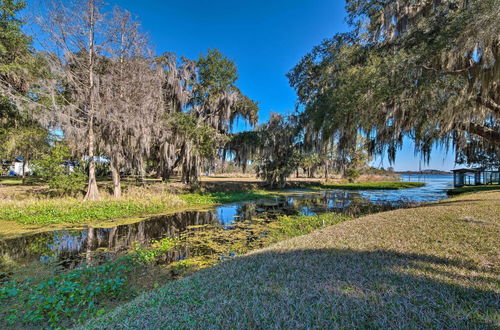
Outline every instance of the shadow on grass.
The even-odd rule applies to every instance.
[[[167,285],[157,291],[147,294],[88,325],[92,328],[109,327],[126,328],[203,327],[209,324],[215,328],[474,328],[493,328],[497,325],[500,306],[500,297],[495,287],[499,282],[498,274],[486,267],[481,268],[472,262],[443,258],[422,254],[408,254],[382,250],[360,251],[345,249],[325,249],[285,252],[263,252],[242,257],[199,272],[192,276]]]

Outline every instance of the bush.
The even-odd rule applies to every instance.
[[[344,177],[348,179],[350,183],[351,182],[354,182],[360,176],[360,172],[358,169],[354,168],[349,168],[345,170]]]
[[[86,184],[87,178],[86,174],[77,166],[71,173],[63,166],[64,161],[70,158],[69,149],[65,146],[61,145],[57,145],[52,147],[49,153],[43,156],[38,160],[34,162],[34,167],[35,171],[44,181],[48,183],[50,189],[58,195],[75,195],[84,190]]]

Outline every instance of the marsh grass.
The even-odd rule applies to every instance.
[[[0,201],[0,220],[12,221],[25,225],[45,225],[66,223],[71,224],[80,224],[84,223],[145,215],[151,215],[183,208],[206,206],[210,206],[218,204],[259,198],[269,196],[269,194],[263,191],[230,193],[195,193],[175,195],[161,189],[163,188],[153,189],[149,187],[136,187],[128,192],[124,197],[117,199],[107,196],[98,201],[85,201],[75,198],[27,199],[16,201]]]
[[[152,195],[147,198],[127,197],[119,199],[106,198],[102,200],[85,202],[79,199],[71,198],[64,198],[40,200],[4,201],[0,201],[0,219],[4,220],[13,221],[22,224],[33,224],[42,225],[64,223],[78,223],[135,216],[143,214],[152,214],[161,212],[166,210],[184,206],[185,204],[178,196],[172,195]]]
[[[209,324],[212,328],[498,328],[500,322],[499,261],[500,192],[485,192],[463,196],[413,209],[403,209],[370,215],[324,228],[303,236],[299,236],[227,261],[166,285],[155,291],[145,294],[107,314],[86,324],[86,328],[202,328]]]

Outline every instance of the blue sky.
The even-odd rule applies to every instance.
[[[173,52],[180,56],[196,59],[209,48],[217,48],[237,64],[239,75],[238,85],[244,93],[260,103],[260,122],[267,121],[271,112],[289,113],[295,109],[296,96],[285,75],[304,55],[323,40],[347,29],[345,21],[344,1],[340,0],[201,0],[167,1],[149,0],[106,0],[109,5],[117,5],[130,11],[141,21],[143,31],[148,33],[158,53]],[[419,168],[419,156],[414,156],[412,143],[408,141],[397,157],[394,168],[398,170],[414,170]],[[422,169],[428,168],[447,169],[453,168],[453,156],[438,150],[432,154],[430,165],[422,165]],[[383,160],[383,166],[389,167],[388,160]],[[380,159],[374,161],[374,165],[380,166]]]

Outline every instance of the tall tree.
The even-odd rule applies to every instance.
[[[33,68],[31,66],[33,52],[31,48],[31,40],[27,35],[22,32],[23,21],[19,17],[19,11],[26,7],[25,1],[7,0],[0,0],[0,83],[2,114],[4,117],[9,109],[9,103],[12,104],[13,100],[8,100],[14,95],[19,93],[24,94],[27,92],[29,85],[28,79]]]
[[[147,40],[138,30],[138,23],[133,20],[128,12],[116,9],[111,12],[104,12],[102,0],[80,0],[68,2],[53,0],[47,8],[43,16],[39,18],[40,26],[46,34],[46,51],[54,76],[51,87],[53,112],[48,113],[48,122],[55,128],[60,128],[73,147],[88,159],[88,185],[85,199],[94,200],[100,198],[96,180],[96,156],[105,156],[110,160],[115,196],[121,195],[119,171],[127,163],[139,169],[144,169],[143,160],[152,142],[151,126],[160,119],[162,99],[161,87],[162,76],[148,47]]]
[[[286,180],[293,172],[299,164],[300,160],[300,145],[299,132],[301,129],[299,122],[296,116],[289,116],[285,117],[279,114],[272,114],[268,122],[259,127],[261,144],[258,150],[257,161],[257,176],[263,179],[269,186],[282,188],[285,184]]]
[[[315,123],[317,129],[329,134],[338,134],[343,149],[351,148],[357,143],[355,138],[360,131],[371,140],[370,151],[381,153],[388,150],[390,159],[394,160],[396,151],[401,147],[404,135],[415,140],[417,151],[422,152],[427,161],[433,145],[453,143],[458,155],[474,155],[473,147],[491,151],[498,158],[500,154],[499,99],[499,31],[497,22],[500,18],[499,0],[441,1],[421,0],[417,1],[403,0],[378,1],[372,0],[347,0],[347,9],[352,30],[348,33],[337,35],[315,48],[289,73],[291,85],[296,89],[301,103],[305,105],[307,118]],[[482,143],[470,143],[479,139]]]
[[[121,197],[120,171],[127,167],[137,168],[142,175],[144,171],[144,158],[148,156],[153,141],[155,132],[152,128],[158,122],[162,122],[162,91],[163,75],[162,68],[156,62],[149,47],[148,39],[139,30],[139,23],[133,20],[129,12],[115,8],[108,25],[110,41],[107,47],[107,56],[100,70],[102,88],[101,95],[103,111],[107,114],[106,118],[99,118],[97,134],[99,138],[99,149],[109,160],[113,183],[114,197]]]
[[[237,76],[237,70],[235,64],[216,50],[209,50],[206,56],[201,56],[196,63],[184,59],[179,66],[174,57],[170,56],[166,58],[166,82],[165,87],[167,119],[172,114],[183,112],[195,119],[194,123],[183,116],[174,116],[167,120],[167,124],[170,125],[161,148],[164,169],[169,174],[175,167],[180,166],[182,173],[182,181],[186,183],[194,183],[199,179],[200,171],[204,163],[213,161],[218,149],[224,149],[225,139],[220,135],[227,135],[234,121],[241,117],[253,125],[257,120],[258,104],[243,94],[236,86]],[[207,152],[205,144],[195,143],[199,136],[203,136],[210,131],[214,132],[213,140],[212,151]],[[189,135],[185,129],[175,129],[177,127],[191,127],[192,131]],[[172,120],[182,120],[179,124],[172,125]]]
[[[102,4],[101,0],[77,1],[66,2],[56,0],[46,3],[45,12],[38,19],[41,29],[46,33],[45,48],[52,71],[56,77],[51,82],[53,86],[48,86],[51,90],[53,98],[53,110],[48,115],[48,122],[55,128],[59,128],[63,131],[65,138],[72,142],[72,146],[88,157],[88,185],[85,200],[92,200],[99,199],[95,168],[96,150],[96,121],[104,115],[100,95],[100,84],[98,71],[100,58],[105,49],[109,39],[101,10]]]
[[[48,132],[38,124],[33,115],[33,107],[37,103],[29,95],[31,84],[41,76],[43,69],[43,64],[37,56],[31,46],[31,38],[22,32],[23,20],[19,18],[19,12],[26,7],[25,1],[3,0],[0,3],[0,156],[7,157],[11,159],[17,156],[23,156],[23,162],[28,161],[36,155],[42,152],[48,142]],[[25,164],[23,164],[23,184],[25,180]]]

